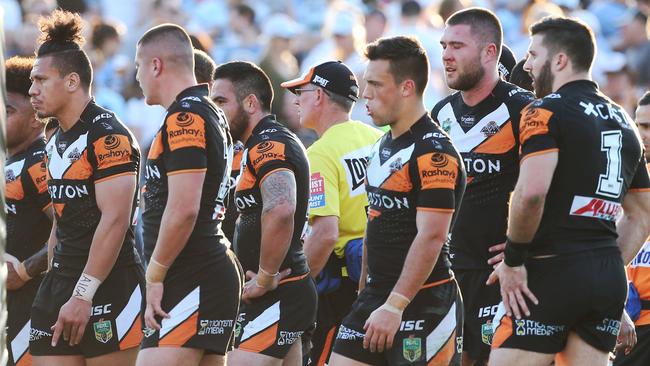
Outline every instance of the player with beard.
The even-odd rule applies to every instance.
[[[5,64],[7,95],[7,128],[6,132],[8,152],[5,171],[5,191],[7,210],[7,243],[5,257],[7,264],[7,348],[9,352],[9,365],[29,365],[31,356],[28,351],[30,327],[30,308],[42,279],[41,273],[47,270],[47,241],[50,234],[52,217],[51,201],[47,188],[47,176],[45,166],[44,120],[38,119],[31,105],[28,91],[31,85],[30,74],[34,62],[33,58],[12,57]]]
[[[209,98],[208,84],[196,84],[194,58],[190,37],[182,27],[174,24],[162,24],[148,30],[138,41],[136,55],[137,79],[142,89],[147,104],[165,106],[167,114],[150,147],[145,173],[143,225],[144,252],[148,262],[146,276],[147,284],[145,320],[145,336],[138,358],[138,365],[225,365],[225,354],[232,348],[232,336],[238,311],[242,284],[242,275],[237,261],[220,229],[232,160],[232,142],[224,114]]]
[[[489,259],[501,250],[505,241],[509,197],[514,187],[518,173],[519,129],[520,111],[533,100],[533,94],[500,79],[498,66],[502,44],[502,29],[498,19],[489,9],[471,8],[454,13],[449,19],[441,39],[443,50],[442,58],[448,87],[459,91],[437,103],[431,113],[432,118],[447,132],[463,157],[468,178],[467,186],[452,234],[450,244],[451,263],[463,296],[465,315],[464,321],[463,365],[484,365],[488,359],[492,337],[491,322],[501,297],[497,286],[486,286],[485,282],[492,271],[491,264],[499,262],[500,258]]]
[[[494,323],[495,331],[489,365],[547,366],[556,358],[558,365],[607,365],[609,353],[615,346],[627,291],[624,265],[632,260],[650,232],[650,182],[641,139],[634,123],[624,110],[599,91],[590,74],[595,52],[595,41],[591,29],[579,20],[560,17],[547,17],[531,26],[531,41],[524,69],[531,74],[536,95],[545,97],[524,108],[520,125],[520,173],[511,201],[504,261],[498,265],[488,282],[500,281],[502,299]]]
[[[235,334],[235,349],[229,355],[229,362],[236,365],[297,365],[302,362],[301,335],[315,323],[317,295],[302,248],[302,239],[306,225],[309,194],[309,165],[304,147],[297,137],[275,119],[270,112],[273,92],[268,76],[253,63],[236,61],[220,65],[216,70],[212,96],[233,118],[228,121],[234,138],[244,143],[241,172],[236,188],[235,203],[240,214],[235,228],[234,245],[248,279],[242,297],[242,304]]]
[[[51,269],[44,278],[33,304],[31,313],[30,350],[35,365],[96,365],[111,364],[128,365],[134,363],[141,338],[140,311],[144,279],[142,267],[134,248],[133,217],[137,203],[136,188],[140,157],[139,148],[131,133],[112,112],[97,105],[91,95],[92,69],[88,56],[82,49],[82,21],[80,15],[57,10],[49,17],[40,19],[41,41],[31,73],[32,84],[29,90],[33,107],[40,118],[56,118],[60,124],[46,146],[46,164],[49,192],[53,202],[55,217],[49,242]]]

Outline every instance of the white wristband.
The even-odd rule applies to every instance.
[[[388,303],[384,303],[383,305],[378,308],[378,310],[384,310],[398,315],[401,317],[403,313],[403,310],[401,310],[393,305],[392,305]]]
[[[88,302],[92,304],[92,300],[96,291],[101,284],[102,281],[92,276],[85,273],[82,273],[73,291],[73,295],[72,296]]]

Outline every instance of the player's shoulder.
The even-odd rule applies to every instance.
[[[131,135],[128,129],[114,112],[99,105],[93,102],[84,112],[81,119],[86,123],[89,133],[89,138],[99,138],[103,136],[114,134],[127,135]]]
[[[541,109],[550,111],[554,113],[560,112],[566,105],[567,100],[571,98],[571,95],[567,95],[567,93],[558,92],[554,92],[545,96],[542,98],[536,99],[534,100],[526,106],[526,110],[530,112]]]
[[[535,100],[535,97],[533,93],[514,84],[504,81],[500,81],[495,89],[495,95],[504,101],[505,104],[510,107],[521,109]]]
[[[439,113],[447,104],[451,104],[456,100],[461,97],[461,96],[460,92],[456,91],[437,102],[434,106],[431,111],[431,116],[432,118],[437,120],[437,116]]]

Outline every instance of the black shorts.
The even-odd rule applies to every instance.
[[[7,301],[7,349],[9,354],[8,365],[12,366],[20,363],[22,365],[31,364],[31,356],[29,353],[29,343],[31,323],[30,319],[31,313],[31,305],[34,300],[39,287],[42,280],[42,276],[38,276],[27,282],[24,286],[17,290],[8,290],[6,299]]]
[[[280,359],[284,358],[293,344],[298,341],[305,331],[314,326],[316,319],[317,293],[314,282],[308,274],[284,279],[276,290],[270,292],[249,304],[242,303],[235,333],[235,348],[245,351],[258,353]]]
[[[145,327],[142,348],[157,347],[183,347],[203,349],[206,353],[224,355],[232,348],[233,331],[238,312],[243,282],[241,268],[233,252],[228,250],[223,258],[214,263],[206,260],[207,265],[179,266],[172,266],[164,281],[164,290],[161,307],[171,317],[167,319],[156,318],[161,326],[159,331]]]
[[[78,277],[61,268],[54,268],[47,273],[39,289],[31,311],[30,352],[32,356],[81,355],[87,358],[94,357],[139,346],[142,336],[142,326],[140,314],[143,303],[145,285],[144,272],[140,263],[112,270],[94,295],[90,318],[80,344],[76,346],[71,346],[61,338],[55,348],[51,346],[52,333],[51,328],[57,321],[60,308],[70,299]]]
[[[620,328],[620,322],[627,294],[627,285],[626,274],[618,248],[607,248],[589,252],[583,252],[568,256],[529,260],[526,264],[529,288],[539,301],[538,306],[527,301],[531,315],[518,320],[508,317],[501,303],[494,321],[495,333],[493,339],[492,348],[512,348],[548,354],[557,353],[564,350],[569,332],[574,332],[590,345],[604,352],[613,351]]]
[[[316,328],[310,336],[311,344],[310,365],[325,365],[328,363],[335,337],[342,320],[350,311],[353,304],[357,297],[358,284],[346,276],[342,278],[340,287],[336,290],[327,294],[319,294]]]
[[[484,363],[488,361],[493,332],[492,320],[496,314],[501,298],[498,284],[489,286],[485,284],[492,270],[455,270],[454,272],[463,298],[464,314],[463,351],[467,353],[472,360],[479,361]]]
[[[617,354],[613,364],[615,366],[629,366],[646,365],[650,364],[650,325],[636,326],[637,342],[628,355],[625,355],[623,350]]]
[[[455,280],[451,279],[439,285],[421,289],[404,311],[400,328],[395,336],[392,348],[380,353],[373,353],[363,348],[364,330],[365,323],[371,313],[385,303],[388,296],[388,291],[365,287],[353,305],[351,313],[346,316],[339,329],[336,339],[333,352],[354,360],[372,365],[459,365],[462,348],[462,325],[463,307],[461,297]]]

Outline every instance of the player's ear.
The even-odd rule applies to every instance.
[[[158,77],[162,73],[163,67],[163,63],[161,59],[156,57],[153,57],[151,61],[151,65],[154,77]]]
[[[410,79],[405,79],[401,84],[401,93],[402,97],[407,97],[415,93],[416,89],[415,83],[414,80]]]
[[[568,65],[569,67],[570,60],[567,54],[562,52],[558,52],[554,57],[553,55],[552,65],[555,69],[557,71],[561,71],[567,67]]]

